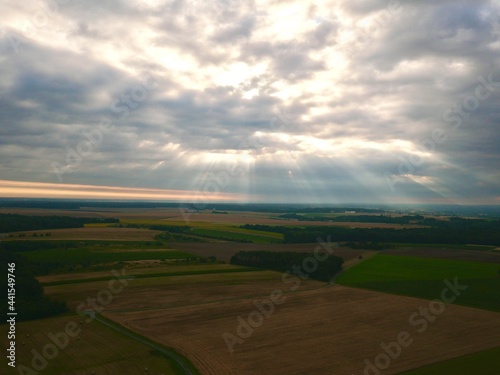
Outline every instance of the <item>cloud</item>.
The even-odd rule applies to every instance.
[[[236,165],[238,170],[219,191],[270,201],[359,202],[422,201],[497,202],[500,178],[498,166],[498,100],[500,95],[499,46],[498,1],[395,2],[381,1],[319,1],[311,4],[276,1],[250,1],[143,0],[134,4],[119,0],[104,2],[65,2],[56,7],[46,2],[25,1],[20,9],[5,3],[0,6],[4,22],[0,48],[0,122],[0,174],[5,180],[60,184],[54,163],[62,169],[62,183],[196,191],[210,185],[210,174],[227,174]],[[487,98],[474,101],[476,89],[491,73],[494,84]],[[91,145],[87,135],[110,123],[114,130],[101,133],[103,138]],[[68,156],[77,151],[79,158]]]

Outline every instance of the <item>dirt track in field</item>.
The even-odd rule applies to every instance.
[[[242,298],[231,300],[220,299],[221,294],[226,295],[222,287],[218,287],[219,297],[214,296],[214,302],[200,301],[196,298],[185,297],[187,305],[178,306],[180,294],[173,298],[174,291],[163,285],[166,293],[155,297],[155,305],[164,304],[162,308],[141,310],[138,301],[131,307],[132,295],[121,304],[113,304],[113,310],[104,314],[116,321],[168,346],[174,347],[188,357],[200,370],[203,375],[217,375],[234,374],[243,375],[334,374],[338,375],[363,374],[365,358],[372,361],[382,351],[380,344],[394,341],[402,330],[409,332],[413,341],[409,347],[403,348],[401,356],[393,360],[384,374],[394,374],[424,365],[500,345],[500,314],[461,306],[447,305],[443,313],[421,333],[416,332],[422,325],[409,324],[409,317],[421,307],[428,307],[430,301],[339,286],[318,288],[310,290],[299,288],[299,292],[286,294],[284,303],[275,307],[273,314],[262,322],[243,343],[236,344],[231,355],[222,336],[226,332],[236,335],[239,315],[246,321],[251,312],[256,310],[253,304],[256,297],[247,296],[249,285],[233,286],[228,290],[228,294],[238,293]],[[260,288],[259,283],[253,283],[253,293],[260,293],[265,299],[273,286],[266,282]],[[282,290],[288,290],[290,285],[281,283]],[[126,309],[134,308],[128,311],[120,310],[121,306]],[[149,289],[152,299],[155,292]],[[441,291],[437,290],[435,295],[439,297]]]

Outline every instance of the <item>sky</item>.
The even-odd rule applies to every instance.
[[[352,203],[500,204],[500,157],[499,143],[500,105],[500,0],[449,1],[369,0],[306,1],[260,0],[108,0],[104,1],[58,0],[1,1],[0,10],[0,197],[26,197],[181,200],[202,206],[214,201],[333,204]]]

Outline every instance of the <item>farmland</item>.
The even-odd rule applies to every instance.
[[[477,368],[486,370],[494,363],[500,343],[499,254],[496,245],[422,243],[330,242],[329,228],[359,230],[356,235],[366,234],[370,228],[427,230],[423,225],[359,222],[355,220],[400,220],[398,214],[385,217],[353,214],[352,222],[344,213],[306,212],[301,220],[287,219],[298,215],[272,212],[209,210],[186,214],[177,208],[148,209],[87,207],[70,211],[35,209],[31,215],[71,215],[84,217],[88,221],[83,228],[46,229],[7,233],[1,246],[30,261],[47,297],[54,301],[64,301],[69,309],[64,315],[19,323],[18,329],[26,345],[19,346],[18,363],[30,362],[30,348],[42,347],[48,335],[70,320],[76,320],[83,331],[41,374],[142,373],[147,366],[149,374],[184,374],[185,370],[155,346],[179,355],[194,374],[341,374],[374,374],[373,368],[366,370],[383,350],[381,344],[396,341],[400,332],[408,332],[412,340],[382,373],[391,375],[406,372],[410,375],[444,373],[445,368],[457,369]],[[301,252],[301,270],[291,273],[273,271],[264,264],[253,264],[257,258],[252,252]],[[427,324],[411,316],[430,305],[455,278],[459,286],[467,286]],[[343,271],[319,281],[311,279],[312,271],[302,272],[327,253],[343,259]],[[105,302],[93,307],[89,301],[102,301],[102,292],[119,283],[124,285]],[[303,233],[317,242],[282,243],[293,232]],[[247,326],[251,334],[239,336],[241,322],[256,317],[261,313],[258,324]],[[252,267],[229,264],[236,253],[244,254]],[[74,313],[88,310],[101,313],[88,324],[85,318]],[[0,209],[19,214],[23,209]],[[115,222],[98,222],[113,217]],[[270,306],[272,296],[280,297]],[[337,216],[341,222],[327,221]]]
[[[455,356],[469,353],[469,342],[474,342],[474,348],[489,349],[497,342],[495,335],[500,334],[500,316],[495,313],[451,305],[446,307],[445,316],[432,324],[426,332],[419,334],[415,332],[416,328],[409,324],[408,317],[421,306],[426,306],[429,302],[424,300],[356,289],[341,286],[325,287],[324,283],[305,279],[297,290],[290,291],[292,284],[283,284],[280,273],[268,271],[238,273],[216,273],[204,275],[183,275],[133,279],[124,292],[105,307],[105,316],[166,346],[175,348],[192,361],[202,374],[276,374],[284,372],[293,374],[308,373],[327,373],[328,368],[339,368],[338,373],[363,373],[363,359],[375,357],[380,350],[380,341],[393,340],[400,330],[413,330],[415,341],[406,355],[392,365],[390,373],[395,373],[426,364],[450,358],[450,351]],[[270,292],[277,289],[283,290],[285,303],[275,306],[275,312],[241,345],[236,345],[234,354],[230,353],[222,337],[223,332],[235,332],[238,325],[237,316],[245,317],[254,310],[254,301],[268,299]],[[67,300],[72,307],[105,286],[107,280],[71,285],[46,286],[49,295]],[[290,362],[287,356],[278,355],[286,352],[294,352],[295,361]],[[318,339],[325,344],[325,350],[318,350],[314,343]],[[344,345],[333,345],[340,340]],[[379,322],[368,325],[364,322]],[[445,333],[453,331],[455,336]],[[462,337],[458,342],[455,337]]]

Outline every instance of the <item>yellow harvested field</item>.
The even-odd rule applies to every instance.
[[[225,293],[222,286],[215,288],[212,301],[206,299],[206,291],[184,294],[181,286],[162,285],[163,293],[145,287],[141,301],[137,290],[128,298],[122,299],[104,314],[108,317],[166,345],[174,347],[190,359],[204,375],[236,374],[240,375],[323,374],[363,374],[366,359],[373,362],[382,351],[380,344],[395,341],[403,331],[408,332],[412,341],[409,346],[402,348],[400,356],[390,360],[390,366],[382,373],[392,374],[499,345],[500,329],[500,314],[456,305],[447,305],[444,311],[419,334],[420,325],[410,324],[409,317],[421,308],[428,308],[430,301],[339,286],[327,287],[315,287],[315,281],[293,293],[287,293],[283,304],[275,306],[273,314],[267,318],[239,343],[234,345],[234,354],[230,353],[222,335],[226,332],[236,336],[239,316],[246,322],[251,312],[256,311],[253,300],[268,298],[276,284],[266,282],[229,287]],[[282,290],[290,287],[280,282]]]

